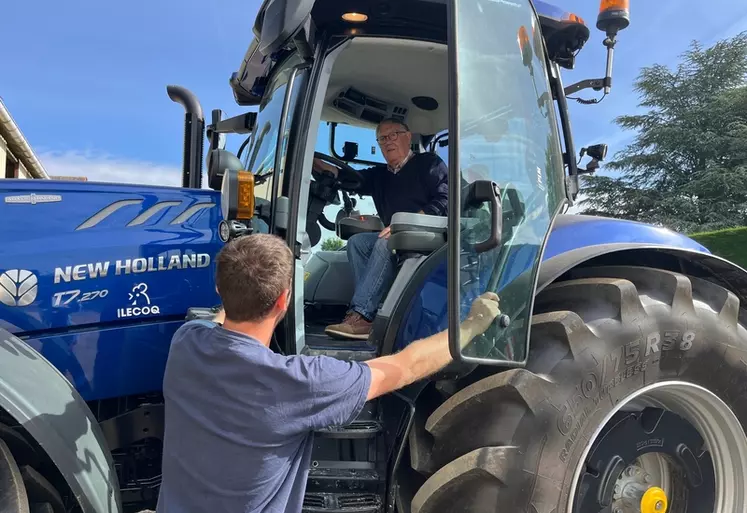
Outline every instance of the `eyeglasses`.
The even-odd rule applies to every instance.
[[[404,134],[408,132],[406,131],[396,131],[385,135],[377,136],[376,141],[380,144],[382,144],[388,141],[393,141],[397,139],[399,135],[400,134]]]

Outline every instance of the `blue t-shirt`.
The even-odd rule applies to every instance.
[[[157,513],[300,513],[308,475],[314,431],[323,427],[343,425],[355,419],[365,404],[371,378],[370,369],[365,363],[343,361],[323,356],[281,356],[254,339],[206,321],[190,321],[181,326],[173,338],[164,376],[165,420],[162,480]]]

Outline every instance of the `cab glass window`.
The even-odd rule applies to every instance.
[[[257,199],[271,200],[274,180],[279,180],[278,192],[281,190],[283,171],[288,144],[288,134],[290,129],[291,121],[302,87],[297,87],[300,82],[297,67],[301,62],[300,58],[295,54],[289,57],[286,61],[275,73],[273,78],[268,85],[265,95],[258,109],[256,127],[252,135],[252,139],[244,160],[244,168],[255,174],[255,195]],[[280,169],[276,171],[276,157],[279,137],[281,144]],[[288,87],[292,87],[288,103],[285,118],[283,118],[284,109]]]
[[[364,169],[385,161],[376,140],[375,127],[355,127],[344,124],[338,124],[333,128],[332,123],[322,122],[319,127],[316,151],[344,160],[345,143],[353,143],[358,145],[358,153],[356,159],[360,162],[346,161],[353,169]],[[362,197],[355,195],[349,195],[356,203],[355,209],[362,215],[377,215],[373,200],[369,197]],[[332,247],[344,248],[344,241],[340,241],[334,231],[322,227],[322,236],[318,245],[312,248],[312,252],[322,248],[326,240],[336,241],[338,243]],[[340,204],[331,204],[326,206],[323,212],[327,219],[334,222],[343,206],[342,194],[340,194]]]

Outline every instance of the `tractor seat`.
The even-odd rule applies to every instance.
[[[434,252],[446,243],[448,221],[447,217],[412,213],[397,213],[392,216],[391,225],[391,231],[388,243],[389,249],[399,253],[405,253],[428,254]]]
[[[336,229],[338,237],[343,240],[348,240],[354,235],[360,233],[377,233],[384,229],[384,225],[379,217],[374,215],[362,215],[346,216],[342,210],[336,220]]]

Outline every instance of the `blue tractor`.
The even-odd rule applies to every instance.
[[[164,417],[162,377],[172,334],[187,319],[212,317],[219,302],[214,281],[214,256],[229,239],[263,231],[283,237],[295,253],[294,304],[273,336],[273,351],[364,360],[401,349],[414,340],[456,325],[475,297],[488,289],[500,295],[502,312],[492,329],[462,349],[450,330],[453,363],[436,376],[369,404],[352,424],[317,432],[304,505],[305,513],[432,513],[436,512],[617,513],[743,513],[747,507],[747,272],[684,236],[656,226],[566,213],[577,197],[579,176],[596,168],[607,152],[603,145],[582,149],[592,163],[580,169],[571,135],[567,97],[585,89],[609,94],[616,35],[629,24],[628,0],[603,0],[597,24],[609,53],[606,77],[564,87],[561,79],[591,35],[583,19],[536,0],[265,0],[253,26],[254,38],[229,86],[246,113],[226,120],[218,109],[207,124],[200,104],[188,90],[173,85],[167,93],[186,110],[183,187],[14,180],[0,180],[3,246],[0,250],[0,512],[121,512],[153,508],[158,495]],[[345,240],[357,232],[381,230],[381,223],[356,190],[362,167],[381,160],[375,148],[356,143],[352,134],[371,134],[380,119],[405,120],[413,133],[413,150],[439,152],[450,167],[448,217],[400,213],[391,222],[390,248],[398,258],[397,275],[379,309],[369,340],[339,340],[326,337],[323,326],[339,320],[352,295],[352,280],[346,250],[321,250],[324,232]],[[340,167],[337,177],[311,170],[314,157]],[[243,141],[235,156],[224,145],[229,133]],[[208,182],[203,188],[203,154]]]

